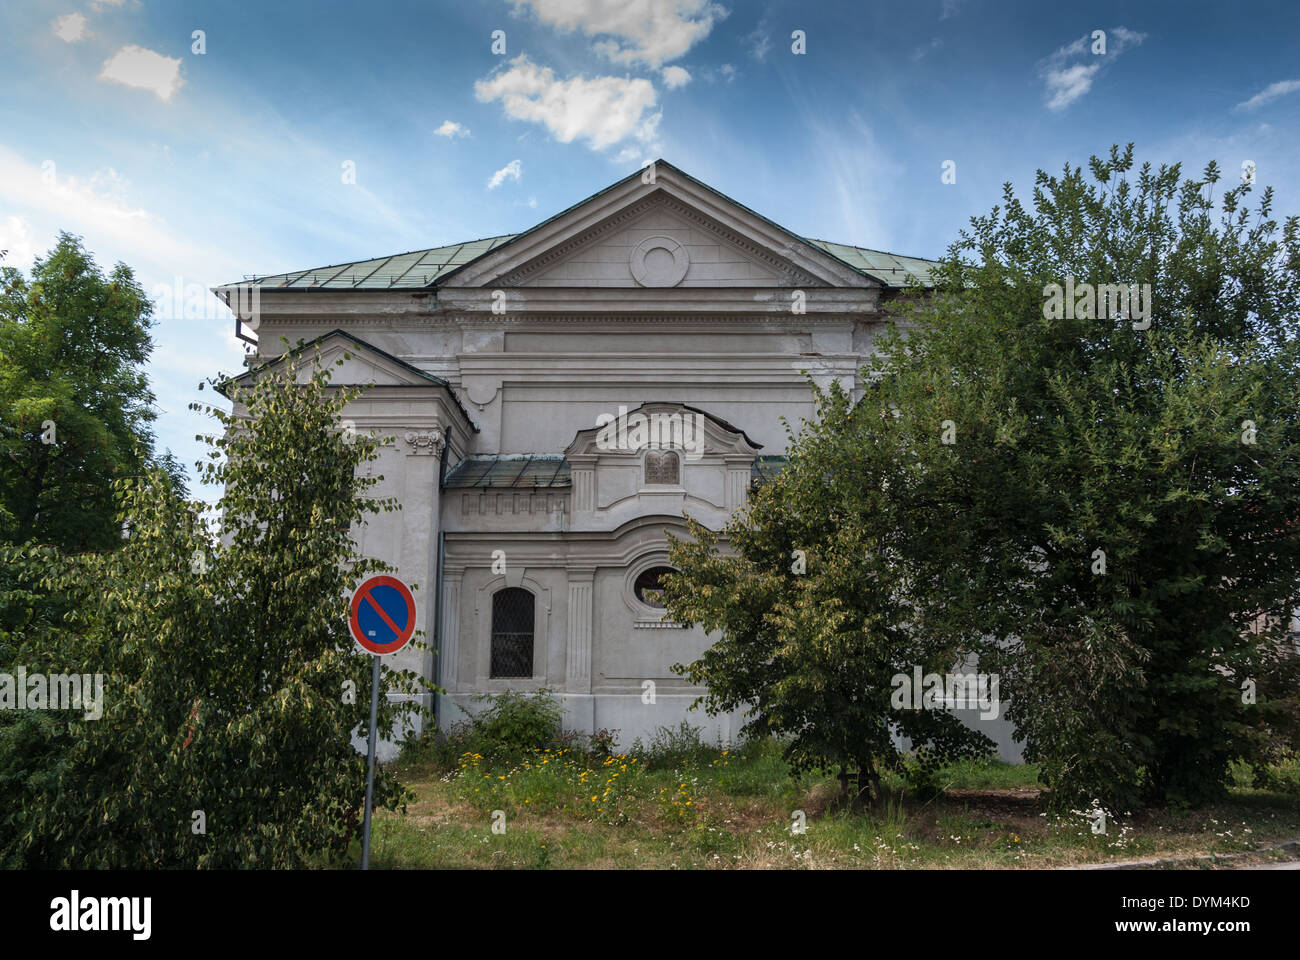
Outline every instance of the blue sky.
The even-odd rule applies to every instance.
[[[103,267],[126,261],[149,290],[196,290],[243,278],[520,231],[660,156],[799,234],[918,256],[939,256],[972,214],[988,212],[1008,179],[1027,197],[1039,167],[1053,171],[1132,139],[1142,160],[1183,162],[1194,171],[1216,158],[1229,177],[1253,160],[1259,182],[1277,188],[1277,214],[1300,213],[1300,5],[1290,2],[1023,3],[964,0],[823,3],[680,0],[479,0],[475,2],[188,2],[181,0],[61,0],[0,6],[0,242],[8,264],[26,268],[64,229],[81,235]],[[161,298],[151,379],[159,397],[159,442],[192,463],[209,422],[186,408],[203,376],[240,369],[242,352],[229,315],[206,294],[187,309]],[[493,53],[493,31],[504,31],[505,53]],[[955,163],[955,183],[942,182],[945,161]],[[805,54],[792,52],[795,30],[803,31]],[[1096,30],[1105,31],[1105,53],[1093,53]]]

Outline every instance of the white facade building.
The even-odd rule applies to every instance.
[[[716,529],[744,502],[753,481],[780,465],[787,431],[812,412],[808,378],[854,386],[882,321],[882,306],[914,276],[925,282],[930,262],[797,236],[661,160],[520,234],[275,276],[216,290],[229,303],[252,290],[258,347],[250,363],[273,361],[283,338],[318,349],[327,363],[346,356],[333,381],[372,387],[344,413],[358,428],[396,437],[370,468],[384,479],[374,495],[397,497],[403,510],[374,517],[359,535],[362,551],[390,562],[417,590],[418,624],[438,653],[403,652],[398,665],[420,671],[447,691],[436,704],[442,724],[455,721],[473,693],[549,687],[562,696],[568,728],[619,730],[621,743],[687,719],[709,738],[732,739],[740,719],[685,712],[699,694],[669,668],[693,660],[710,642],[703,632],[666,622],[653,594],[656,571],[667,563],[665,531],[683,532],[683,511]],[[638,448],[635,435],[620,439],[601,425],[622,411],[670,427],[659,449]]]

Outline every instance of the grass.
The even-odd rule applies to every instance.
[[[1095,834],[1085,813],[1058,815],[1045,812],[1035,767],[994,762],[957,764],[942,771],[943,794],[925,802],[907,794],[901,780],[890,783],[899,793],[886,810],[842,810],[834,777],[809,773],[792,778],[776,744],[762,740],[731,752],[693,744],[679,732],[623,754],[596,760],[577,747],[531,751],[508,760],[490,761],[470,750],[454,760],[411,750],[398,764],[415,797],[405,814],[378,813],[373,827],[372,868],[659,869],[776,868],[1049,868],[1124,859],[1159,858],[1244,852],[1266,843],[1300,837],[1300,792],[1291,790],[1299,769],[1280,769],[1258,787],[1242,773],[1224,803],[1194,811],[1163,810],[1108,822],[1105,834]]]

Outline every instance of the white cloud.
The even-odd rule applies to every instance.
[[[225,249],[205,244],[170,229],[161,218],[127,201],[127,182],[111,168],[100,171],[85,179],[56,173],[56,168],[43,169],[0,145],[0,207],[15,210],[23,220],[32,224],[35,235],[52,237],[60,229],[85,236],[89,250],[113,249],[113,259],[122,259],[141,270],[150,265],[164,265],[166,276],[176,271],[178,265],[201,265],[215,276],[236,275],[240,263]]]
[[[99,78],[128,86],[151,91],[162,101],[169,102],[174,92],[184,83],[180,73],[180,59],[166,57],[154,51],[134,45],[125,45],[105,62]]]
[[[944,42],[942,38],[937,37],[932,39],[926,44],[920,45],[914,49],[911,55],[912,62],[918,62],[930,53],[938,50],[942,48]]]
[[[89,179],[89,186],[104,196],[112,199],[121,204],[126,204],[129,185],[129,181],[114,168],[110,166],[94,172]]]
[[[1121,52],[1122,48],[1131,45],[1139,45],[1145,40],[1147,35],[1139,32],[1129,30],[1121,26],[1111,28],[1108,35],[1113,42],[1117,38],[1121,44],[1120,49],[1113,50],[1116,53]]]
[[[470,130],[457,122],[449,120],[445,120],[435,132],[436,135],[446,137],[450,139],[457,137],[466,137],[470,135]]]
[[[640,62],[656,68],[681,56],[709,34],[715,22],[726,17],[726,9],[708,0],[511,0],[517,12],[530,7],[541,21],[564,31],[580,29],[588,36],[610,38],[598,40],[592,47],[615,63],[629,65]]]
[[[753,31],[744,38],[744,42],[748,45],[750,56],[759,61],[764,61],[771,48],[771,40],[768,34],[768,24],[764,18]]]
[[[830,206],[819,228],[845,241],[883,249],[895,249],[894,225],[907,220],[896,216],[900,198],[897,191],[881,191],[879,185],[899,182],[905,175],[904,164],[856,110],[850,109],[845,116],[828,117],[800,97],[795,106],[805,105],[811,141],[817,144],[816,159],[808,174],[810,181],[817,184],[817,193],[825,197]]]
[[[543,124],[561,142],[567,143],[579,138],[586,140],[593,149],[602,149],[629,137],[647,139],[653,136],[661,114],[648,112],[657,104],[657,93],[650,81],[640,78],[596,77],[589,80],[580,76],[559,81],[550,68],[537,66],[522,54],[510,62],[509,68],[475,83],[475,95],[482,102],[501,100],[509,117]]]
[[[1053,69],[1046,74],[1045,80],[1049,96],[1047,105],[1049,109],[1060,110],[1089,92],[1096,74],[1100,71],[1101,63],[1093,64],[1078,64]]]
[[[716,70],[705,68],[698,71],[697,75],[704,81],[710,84],[717,82],[731,83],[739,75],[737,70],[731,63],[724,63]]]
[[[1091,33],[1075,40],[1055,51],[1039,63],[1039,73],[1044,82],[1048,109],[1062,110],[1089,92],[1095,79],[1130,46],[1141,44],[1147,36],[1120,26],[1105,31],[1105,53],[1093,53],[1094,40]]]
[[[0,267],[13,267],[24,270],[29,269],[37,254],[30,223],[25,217],[11,215],[0,220],[0,250],[5,252],[4,258],[0,260]]]
[[[82,14],[74,12],[57,17],[51,24],[53,34],[68,43],[75,43],[83,39],[88,35],[86,29],[86,18]]]
[[[940,20],[944,20],[956,15],[960,9],[965,0],[942,0]]]
[[[661,77],[666,88],[672,90],[685,86],[691,79],[690,73],[685,69],[679,66],[667,66],[661,70]]]
[[[1253,110],[1280,97],[1300,90],[1300,80],[1288,80],[1273,83],[1247,100],[1237,105],[1235,109],[1240,110]]]
[[[506,166],[495,172],[488,182],[486,187],[490,190],[499,186],[507,179],[512,179],[517,182],[520,180],[522,171],[520,159],[516,159],[509,162]]]

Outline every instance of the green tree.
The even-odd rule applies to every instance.
[[[1029,207],[1006,185],[1003,203],[963,231],[936,272],[934,295],[900,299],[857,406],[837,406],[809,430],[834,455],[800,446],[790,466],[847,494],[823,496],[804,486],[773,503],[757,499],[744,536],[800,536],[811,557],[827,551],[850,530],[863,571],[887,554],[908,618],[904,635],[922,651],[977,651],[984,670],[998,673],[1011,720],[1061,804],[1095,799],[1120,812],[1142,802],[1203,802],[1223,792],[1234,757],[1262,764],[1296,736],[1296,656],[1283,636],[1300,580],[1300,233],[1295,217],[1277,224],[1267,189],[1252,216],[1244,184],[1215,195],[1220,173],[1212,162],[1200,178],[1184,179],[1179,165],[1134,169],[1132,146],[1055,177],[1039,172]],[[712,623],[746,637],[774,627],[784,593],[708,593],[727,564],[755,563],[761,576],[780,578],[784,555],[752,556],[739,529],[727,531],[741,560],[704,559],[702,545],[681,554],[683,578],[701,585],[705,600],[677,600],[685,614],[707,601],[717,606]],[[774,659],[760,644],[728,664],[725,645],[708,653],[695,673],[733,703],[744,690],[800,682],[811,661]],[[1150,290],[1124,311],[1096,301],[1097,289],[1120,283]],[[854,584],[831,588],[854,630],[869,622]],[[1053,285],[1095,292],[1057,311]]]
[[[112,480],[141,473],[153,454],[154,398],[142,369],[152,347],[149,332],[153,307],[128,266],[119,263],[106,278],[78,238],[62,232],[50,254],[34,263],[29,280],[11,266],[0,269],[0,541],[50,543],[69,553],[113,548],[120,539],[111,490]]]
[[[673,668],[707,690],[703,703],[709,713],[746,709],[745,735],[781,737],[792,773],[811,768],[838,769],[844,794],[855,777],[860,802],[887,798],[880,776],[885,769],[901,769],[920,785],[931,786],[936,766],[989,753],[993,743],[943,710],[921,709],[922,690],[900,710],[895,701],[899,676],[911,683],[914,672],[947,674],[962,660],[961,644],[917,628],[918,612],[911,606],[905,568],[897,562],[911,527],[903,498],[895,493],[908,462],[905,450],[887,442],[863,442],[865,435],[839,429],[839,425],[864,415],[840,388],[817,394],[818,420],[789,441],[787,468],[756,491],[747,510],[734,514],[722,532],[730,550],[719,550],[719,536],[688,517],[689,539],[670,538],[670,560],[678,571],[662,579],[669,616],[720,633],[719,639],[695,662]],[[905,764],[896,737],[910,740],[912,764]],[[893,418],[874,416],[881,431],[889,431]]]
[[[113,478],[139,474],[152,459],[153,396],[140,369],[152,348],[148,333],[152,308],[129,268],[119,264],[106,278],[77,238],[63,233],[47,257],[36,261],[29,280],[13,267],[0,267],[0,545],[29,541],[54,546],[43,555],[57,566],[57,550],[73,552],[113,549],[121,541],[111,490]],[[52,594],[40,584],[43,565],[0,563],[0,666],[12,663],[17,638],[51,628],[66,614],[66,598]],[[44,714],[1,715],[0,725],[0,781],[48,778],[69,738],[68,731]],[[183,472],[169,453],[156,459],[176,491],[184,491]]]
[[[1142,802],[1206,802],[1225,790],[1232,758],[1258,759],[1295,714],[1295,650],[1281,641],[1300,580],[1300,236],[1296,218],[1272,220],[1272,189],[1265,190],[1253,215],[1245,202],[1251,186],[1235,185],[1215,198],[1220,173],[1212,162],[1200,178],[1184,178],[1178,165],[1135,171],[1131,146],[1058,177],[1039,172],[1030,210],[1006,186],[1003,204],[962,234],[940,273],[940,294],[921,318],[921,336],[890,340],[880,373],[894,381],[912,443],[937,445],[944,418],[957,427],[951,450],[958,482],[937,519],[979,531],[969,558],[975,620],[991,637],[986,661],[999,669],[1012,696],[1010,715],[1063,799],[1097,797],[1121,809]],[[1053,309],[1054,292],[1072,282],[1082,293],[1122,282],[1150,291],[1144,309],[1077,299],[1074,311]]]
[[[293,866],[344,853],[360,823],[365,789],[365,759],[351,743],[367,734],[371,659],[352,642],[347,625],[349,593],[357,581],[388,567],[358,554],[348,529],[396,504],[364,495],[379,478],[360,477],[356,467],[374,457],[378,441],[340,430],[336,418],[356,392],[328,387],[329,370],[318,363],[310,371],[291,357],[281,369],[267,368],[247,386],[228,386],[238,414],[207,407],[226,431],[212,438],[203,477],[222,486],[220,539],[210,538],[200,505],[179,498],[160,469],[115,482],[129,535],[117,551],[56,560],[34,548],[9,548],[9,561],[28,565],[49,588],[73,600],[66,622],[23,638],[20,654],[28,669],[105,675],[101,718],[60,717],[70,735],[53,776],[47,768],[0,786],[7,823],[0,823],[0,857],[38,866],[121,867]],[[419,693],[420,678],[409,672],[383,671],[379,730],[402,726],[418,708],[413,701],[389,703],[387,692]],[[404,801],[404,792],[391,772],[376,773],[376,804],[393,810]]]

